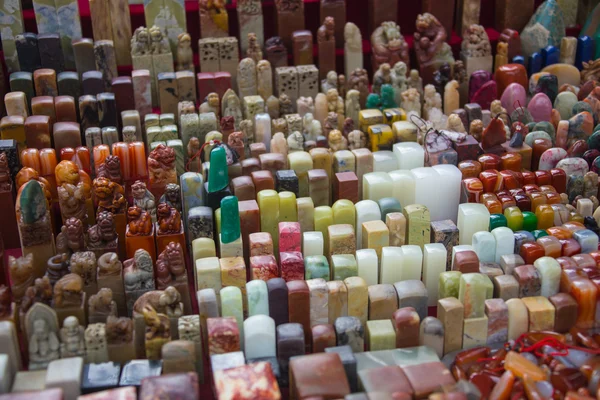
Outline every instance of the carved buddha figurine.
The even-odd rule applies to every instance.
[[[410,61],[408,45],[405,40],[400,31],[400,27],[393,21],[388,21],[383,23],[373,31],[371,36],[372,54],[372,62],[374,70],[378,69],[381,64],[386,63],[393,65],[399,61],[403,61],[406,65],[410,65]]]
[[[128,218],[128,225],[127,236],[147,236],[151,234],[153,225],[152,220],[149,213],[144,210],[136,205],[128,208],[127,216]]]
[[[187,283],[187,277],[183,252],[180,244],[175,242],[170,242],[162,253],[158,257],[156,265],[156,273],[157,289],[162,290],[166,289],[169,285],[183,283]]]
[[[59,358],[59,352],[60,344],[56,332],[50,328],[47,320],[43,318],[33,320],[32,327],[32,331],[28,341],[29,345],[29,370],[44,369],[50,362]]]
[[[181,229],[181,217],[179,212],[173,207],[165,203],[161,203],[158,207],[157,214],[157,219],[158,229],[157,234],[162,235],[169,234],[173,234],[180,233]]]
[[[60,330],[60,352],[61,358],[76,357],[81,357],[85,355],[84,332],[84,327],[79,324],[77,317],[73,316],[68,316],[63,322],[63,326]]]

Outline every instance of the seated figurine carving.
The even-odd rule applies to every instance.
[[[98,277],[121,276],[122,266],[117,254],[113,252],[108,252],[101,255],[98,259]]]
[[[174,242],[170,242],[162,253],[158,257],[156,265],[156,273],[157,289],[162,290],[166,289],[170,284],[187,284],[187,277],[183,252],[180,243]]]
[[[304,138],[302,134],[298,131],[295,131],[289,135],[287,139],[288,151],[289,152],[299,151],[303,151],[304,149]]]
[[[57,188],[59,204],[63,219],[74,218],[78,219],[82,221],[87,221],[86,196],[83,182],[79,182],[76,186],[68,183],[62,185]]]
[[[170,338],[170,322],[167,316],[163,314],[158,313],[151,305],[146,305],[143,309],[143,313],[144,319],[146,326],[146,331],[145,336],[146,340],[151,340],[157,338]]]
[[[91,296],[88,301],[88,316],[94,316],[101,317],[105,319],[110,315],[117,316],[117,308],[116,303],[113,299],[113,294],[111,288],[101,288],[97,293]]]
[[[63,322],[63,326],[60,330],[60,352],[61,358],[76,357],[81,357],[85,355],[84,332],[84,327],[79,324],[77,317],[73,316],[68,316]]]
[[[79,252],[75,253],[71,256],[70,263],[70,271],[78,275],[83,278],[84,282],[84,286],[88,286],[96,282],[96,278],[97,266],[96,257],[94,253],[90,251],[86,251],[84,252]]]
[[[171,53],[171,49],[167,39],[160,28],[156,26],[152,26],[149,30],[150,42],[150,49],[153,54],[164,54]]]
[[[157,234],[161,235],[172,234],[176,234],[181,232],[181,217],[179,211],[173,207],[165,203],[161,203],[158,207],[157,214],[157,218],[158,230]]]
[[[98,211],[108,211],[114,214],[126,213],[125,212],[127,205],[127,201],[124,195],[124,189],[120,184],[113,182],[106,178],[96,178],[93,182],[94,195],[98,203]]]
[[[8,257],[9,269],[9,274],[11,282],[11,289],[14,300],[18,303],[25,294],[26,290],[34,283],[33,268],[33,261],[34,255],[30,253],[25,256],[17,258],[10,256]]]
[[[338,76],[336,71],[328,71],[325,79],[321,80],[321,92],[326,93],[331,89],[338,89]]]
[[[193,57],[193,53],[191,47],[191,36],[187,32],[183,32],[178,35],[177,54],[177,71],[191,70],[192,71],[194,70]]]
[[[82,251],[85,249],[85,242],[84,225],[81,219],[72,217],[65,221],[63,226],[61,228],[61,233],[58,234],[56,240],[56,248],[58,253],[68,253]],[[85,215],[86,219],[87,215]]]
[[[337,89],[333,88],[328,90],[326,94],[327,100],[328,112],[335,112],[339,115],[343,116],[345,112],[344,106],[344,102],[339,94]]]
[[[126,291],[143,290],[150,290],[154,289],[154,281],[153,264],[151,256],[146,250],[138,249],[135,253],[133,258],[125,261],[123,265],[124,286]]]
[[[366,135],[361,131],[359,130],[353,130],[348,134],[349,150],[353,150],[366,147],[367,141]]]
[[[121,166],[121,162],[119,157],[114,155],[108,155],[105,159],[103,163],[99,166],[98,171],[96,178],[106,178],[115,183],[122,184]]]
[[[53,293],[53,289],[50,282],[48,276],[43,276],[45,277],[35,279],[34,286],[28,287],[23,298],[22,298],[20,306],[20,313],[23,315],[29,310],[34,303],[40,302],[50,306],[52,301]]]
[[[58,280],[54,286],[54,308],[77,307],[82,306],[83,294],[83,279],[78,275],[74,273],[71,273],[64,276],[59,280]]]
[[[116,344],[131,343],[133,339],[133,322],[131,318],[123,317],[118,318],[112,315],[108,316],[105,329],[106,333],[106,339],[108,344]]]
[[[174,286],[169,286],[164,290],[153,290],[145,293],[137,299],[132,310],[141,314],[145,306],[149,304],[156,310],[161,313],[165,314],[170,317],[179,317],[183,315],[183,305],[181,302],[181,296],[178,290]]]
[[[164,194],[160,197],[159,203],[165,203],[174,208],[181,213],[182,211],[181,196],[181,192],[180,185],[174,183],[170,183],[166,185]]]
[[[46,368],[49,362],[59,358],[59,350],[60,344],[56,332],[51,329],[48,323],[44,318],[34,320],[32,327],[32,333],[29,338],[28,351],[29,349],[29,370]]]
[[[141,208],[136,205],[128,208],[127,216],[128,218],[128,227],[127,236],[147,236],[151,234],[153,226],[152,221],[150,214]]]
[[[393,65],[402,60],[406,65],[410,65],[409,48],[405,40],[400,31],[400,27],[394,21],[388,21],[383,23],[373,31],[371,36],[372,56],[373,69],[376,70],[381,64],[386,63]]]
[[[157,219],[156,218],[156,204],[154,195],[148,190],[146,185],[143,181],[137,180],[131,187],[132,194],[134,201],[135,206],[137,206],[149,213],[153,220]]]
[[[142,56],[151,54],[150,45],[150,38],[149,33],[147,28],[142,26],[137,28],[134,33],[131,39],[131,54],[134,56]]]
[[[330,131],[328,138],[328,142],[329,146],[332,151],[347,150],[348,144],[347,139],[343,136],[341,131],[335,129]]]

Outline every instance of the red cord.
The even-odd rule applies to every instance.
[[[221,141],[217,140],[211,140],[211,141],[203,143],[201,147],[188,161],[186,165],[186,171],[190,172],[194,172],[201,173],[201,166],[199,171],[190,171],[190,165],[192,161],[198,158],[202,159],[201,158],[205,146],[210,145],[217,145],[221,144]]]

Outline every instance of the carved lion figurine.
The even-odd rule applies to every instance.
[[[82,301],[84,280],[80,276],[74,273],[71,273],[64,276],[55,283],[54,290],[54,303],[55,307],[60,308],[72,306],[80,306]]]
[[[148,29],[142,26],[136,29],[133,36],[131,40],[131,54],[134,56],[147,55],[151,53],[150,46],[150,39]]]
[[[149,213],[135,205],[128,209],[127,215],[128,219],[128,227],[127,236],[147,236],[151,234],[152,230],[152,219]]]
[[[180,244],[175,242],[170,242],[165,249],[159,256],[156,263],[156,273],[157,289],[163,290],[173,283],[187,283],[187,277],[185,267],[185,263],[182,249]]]
[[[61,229],[61,231],[57,237],[56,242],[56,246],[58,253],[67,253],[81,251],[85,249],[85,244],[84,225],[81,219],[72,217],[67,219]]]
[[[406,65],[410,65],[410,61],[408,45],[401,34],[399,25],[392,21],[383,22],[383,23],[373,31],[371,37],[373,69],[377,69],[381,64],[386,63],[393,65],[402,60]]]
[[[91,296],[88,301],[88,314],[89,316],[97,314],[106,315],[106,316],[111,315],[117,316],[116,304],[113,298],[113,294],[111,288],[101,288],[97,293]]]
[[[163,34],[160,28],[156,26],[152,26],[149,30],[149,33],[151,41],[150,47],[152,54],[160,54],[171,53],[170,47],[167,38]]]
[[[27,288],[34,283],[33,268],[33,263],[34,255],[30,253],[25,256],[17,258],[10,256],[8,257],[9,269],[9,274],[11,282],[11,287],[14,299],[18,303],[25,293]]]
[[[161,235],[179,233],[181,229],[181,217],[179,212],[173,207],[165,203],[161,203],[158,207],[157,214],[158,230],[157,234]]]
[[[178,34],[177,55],[177,70],[180,71],[189,70],[194,71],[193,59],[193,55],[191,47],[191,36],[186,32]]]
[[[114,155],[108,155],[104,161],[100,166],[98,170],[97,178],[106,178],[115,183],[122,184],[121,167],[121,161],[119,157]]]
[[[146,332],[145,336],[146,340],[151,340],[155,338],[166,338],[170,337],[170,321],[166,315],[157,313],[155,309],[150,305],[146,305],[143,310],[143,315],[146,326]]]
[[[93,248],[105,245],[117,239],[118,236],[116,231],[113,213],[106,211],[102,211],[98,213],[97,220],[97,224],[88,229],[88,238],[89,242],[88,246]]]
[[[347,140],[342,134],[342,132],[336,129],[334,129],[329,132],[328,141],[329,146],[332,151],[347,150],[348,144]]]
[[[463,54],[468,57],[482,57],[491,55],[491,47],[489,38],[483,26],[475,24],[471,24],[466,30],[463,35],[463,39],[461,47]]]
[[[117,214],[125,213],[127,205],[127,201],[124,195],[124,189],[120,184],[110,181],[109,179],[100,177],[93,180],[93,185],[94,195],[98,202],[98,211],[108,211]]]
[[[57,164],[55,171],[55,177],[57,182],[57,186],[61,186],[66,183],[76,185],[80,182],[80,173],[79,168],[73,161],[64,160]]]
[[[131,318],[122,317],[118,318],[114,316],[108,316],[105,329],[106,329],[106,333],[107,343],[112,344],[131,343],[133,339],[133,322]]]
[[[173,149],[163,144],[159,144],[155,149],[150,152],[148,159],[148,164],[149,180],[157,185],[165,185],[168,183],[175,183],[176,179],[175,158],[176,160],[175,152]]]
[[[448,57],[452,57],[450,47],[446,42],[447,36],[447,32],[436,17],[429,13],[424,13],[417,16],[416,29],[414,36],[414,43],[417,59],[421,65],[427,65],[433,61],[437,56]]]
[[[148,190],[146,184],[142,181],[137,180],[131,187],[131,190],[134,201],[134,205],[149,213],[153,221],[156,219],[156,207],[155,198],[153,194]]]

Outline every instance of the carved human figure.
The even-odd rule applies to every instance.
[[[304,138],[302,134],[298,131],[294,131],[287,137],[288,152],[300,151],[304,151]]]
[[[132,56],[142,56],[151,54],[150,43],[150,36],[147,28],[142,26],[136,29],[131,39],[131,52]]]
[[[303,125],[304,131],[307,136],[307,140],[312,140],[316,141],[318,136],[322,136],[322,129],[321,125],[319,121],[315,120],[312,113],[306,113],[303,118]]]
[[[337,89],[340,96],[344,99],[347,91],[347,85],[346,76],[343,74],[339,74],[338,77],[338,82]]]
[[[187,70],[194,71],[193,56],[191,45],[191,36],[187,32],[183,32],[178,35],[177,52],[177,71],[182,71]]]
[[[398,61],[393,67],[391,71],[391,84],[394,89],[396,103],[401,107],[401,93],[408,88],[407,83],[407,65],[402,61]]]
[[[149,30],[150,40],[150,47],[152,54],[166,54],[171,53],[171,49],[166,36],[165,36],[160,28],[156,26],[152,26]]]
[[[153,222],[150,214],[138,206],[134,205],[128,209],[127,215],[128,221],[128,225],[127,236],[146,236],[151,235],[153,226]]]
[[[491,47],[488,35],[483,26],[475,24],[468,27],[463,34],[463,40],[461,46],[461,53],[467,57],[483,57],[491,55]]]
[[[105,328],[106,336],[106,340],[108,344],[116,344],[131,343],[133,339],[133,322],[131,318],[123,317],[118,318],[114,316],[108,316]]]
[[[221,103],[221,112],[222,116],[234,116],[234,126],[235,130],[240,130],[240,123],[243,119],[242,110],[240,100],[236,93],[232,90],[228,89],[223,96]]]
[[[70,259],[70,271],[78,275],[83,279],[84,283],[84,287],[89,286],[97,281],[97,264],[96,257],[94,253],[90,251],[81,251],[73,254]]]
[[[126,291],[143,290],[150,290],[154,289],[154,277],[153,262],[151,256],[146,250],[138,249],[135,253],[133,258],[126,260],[123,264],[124,287]]]
[[[273,94],[273,73],[271,65],[269,61],[265,60],[259,60],[256,67],[257,73],[257,89],[258,95],[262,97],[266,102]]]
[[[29,369],[44,369],[50,362],[59,358],[59,352],[60,344],[57,336],[56,331],[52,330],[46,319],[42,318],[33,321],[32,326],[32,332],[29,337],[28,343],[29,363]]]
[[[57,253],[69,253],[82,251],[86,248],[85,239],[85,234],[84,225],[81,219],[73,217],[66,220],[61,228],[61,232],[57,235],[56,244]]]
[[[187,277],[183,252],[180,244],[176,242],[170,242],[162,253],[158,257],[156,265],[156,274],[157,290],[163,290],[167,287],[174,284],[185,284],[187,281]]]
[[[259,63],[263,57],[262,50],[258,42],[256,33],[248,33],[248,47],[246,51],[246,57],[252,58],[256,62],[254,63]]]
[[[220,115],[219,95],[214,92],[210,92],[207,96],[205,101],[201,104],[199,109],[199,113],[206,113],[213,112],[218,119]]]
[[[476,140],[481,141],[482,135],[484,128],[483,122],[478,119],[476,119],[470,122],[469,134],[475,138]]]
[[[349,133],[354,130],[355,130],[355,126],[354,121],[350,118],[346,117],[343,123],[342,128],[342,134],[347,138]]]
[[[314,101],[312,97],[309,97],[301,96],[296,100],[297,111],[300,116],[303,117],[308,113],[314,114]]]
[[[447,130],[457,132],[466,133],[466,130],[463,123],[461,118],[456,114],[451,114],[448,116],[447,125]]]
[[[326,95],[327,99],[327,104],[328,112],[334,112],[337,114],[338,122],[337,121],[338,126],[342,124],[345,115],[344,102],[341,96],[339,96],[337,89],[329,89]]]
[[[329,16],[325,18],[322,24],[317,31],[317,42],[320,43],[335,41],[335,23],[334,18]]]
[[[360,98],[360,91],[352,89],[347,92],[346,96],[345,107],[345,116],[351,118],[355,126],[359,126],[359,112],[361,111]]]
[[[84,281],[80,276],[74,273],[71,273],[64,276],[55,283],[53,291],[54,295],[54,308],[76,307],[81,306],[83,298],[83,289]]]
[[[414,34],[414,44],[417,60],[421,68],[428,67],[432,68],[431,73],[445,62],[452,63],[454,62],[451,49],[448,43],[446,43],[447,35],[446,31],[437,18],[428,12],[418,15],[416,23],[416,30]]]
[[[390,64],[384,63],[379,66],[379,68],[373,76],[373,80],[372,91],[374,93],[380,94],[381,90],[381,86],[384,84],[392,84],[393,82]]]
[[[282,155],[287,158],[288,150],[288,146],[286,138],[282,132],[278,132],[273,135],[270,144],[270,151],[273,153],[278,153]]]
[[[411,88],[416,89],[420,96],[424,95],[423,94],[424,87],[423,86],[423,80],[420,76],[418,70],[414,69],[410,71],[409,77],[407,83],[409,89]]]
[[[402,60],[406,65],[410,64],[409,52],[408,45],[400,31],[400,27],[394,21],[388,21],[383,23],[373,31],[371,36],[372,56],[372,62],[374,70],[378,69],[381,64],[386,63],[393,65]]]
[[[324,136],[327,137],[332,130],[340,128],[339,127],[339,117],[337,113],[332,111],[327,114],[323,128]]]
[[[106,178],[94,178],[93,185],[93,190],[95,198],[98,204],[98,212],[107,211],[116,214],[124,214],[127,207],[127,201],[124,195],[124,190],[122,186],[117,183],[113,182]]]
[[[121,165],[121,161],[119,157],[114,155],[108,155],[102,164],[99,166],[98,171],[97,178],[106,178],[115,183],[122,184]]]
[[[8,256],[9,272],[11,285],[11,289],[15,302],[19,303],[24,295],[28,287],[29,287],[34,283],[33,266],[33,253],[30,253],[25,256],[16,258],[10,255]]]
[[[156,219],[156,204],[154,195],[148,190],[146,185],[144,181],[138,180],[137,179],[131,187],[132,196],[134,200],[134,205],[149,213],[153,221],[157,220]],[[191,143],[193,139],[199,140],[196,138],[192,138],[189,143]],[[188,143],[188,148],[190,146]]]
[[[410,88],[402,93],[402,105],[403,109],[407,112],[407,114],[411,112],[416,114],[417,116],[421,116],[421,102],[419,93],[416,89]]]
[[[114,246],[118,237],[115,226],[114,216],[111,212],[105,211],[99,211],[97,218],[97,224],[88,229],[88,249],[92,249],[92,250],[105,248]]]
[[[356,68],[351,74],[348,79],[348,90],[353,89],[357,90],[360,94],[359,98],[361,107],[364,107],[366,104],[366,100],[369,93],[369,79],[368,74],[366,70],[361,68]]]
[[[63,326],[60,330],[60,352],[61,358],[76,357],[81,357],[85,355],[84,327],[80,325],[76,316],[69,316],[63,320]]]
[[[279,96],[279,107],[280,115],[283,116],[294,113],[294,110],[292,102],[288,95],[285,93],[281,93]]]
[[[347,150],[348,148],[348,141],[342,134],[342,132],[336,129],[334,129],[329,132],[328,139],[328,143],[329,147],[332,151]]]
[[[97,320],[99,319],[105,321],[108,316],[117,316],[117,307],[116,303],[113,299],[113,294],[111,288],[101,288],[97,293],[91,296],[88,301],[88,317]]]
[[[440,94],[436,92],[436,88],[430,84],[425,86],[424,90],[424,94],[423,117],[429,119],[430,112],[433,108],[442,109],[442,100]]]
[[[359,130],[352,130],[348,135],[348,146],[350,150],[353,150],[366,147],[367,141],[366,135],[361,131]]]
[[[338,89],[338,75],[336,71],[328,71],[325,79],[321,80],[321,92],[326,93],[327,93],[329,89]]]
[[[165,203],[174,208],[181,213],[182,209],[181,198],[181,190],[179,185],[174,183],[170,183],[166,185],[164,194],[160,197],[159,203]]]

